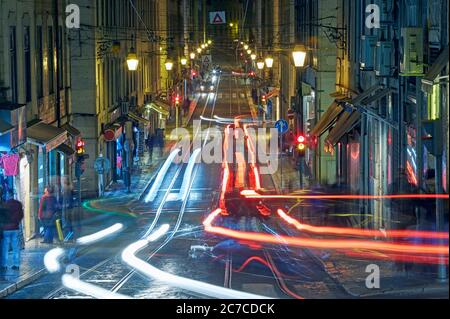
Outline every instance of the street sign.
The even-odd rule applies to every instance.
[[[104,131],[104,135],[105,141],[109,142],[114,141],[115,137],[115,131],[111,129],[108,129]]]
[[[210,24],[225,24],[226,22],[225,11],[218,11],[214,12],[210,12],[209,14],[210,20]]]
[[[288,131],[289,127],[288,122],[286,120],[280,119],[282,120],[278,120],[275,124],[275,128],[277,128],[277,129],[280,134],[284,134]]]
[[[203,55],[202,57],[202,61],[203,69],[209,69],[209,67],[211,64],[212,60],[211,55]]]

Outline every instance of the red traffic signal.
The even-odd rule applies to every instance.
[[[180,101],[180,97],[178,94],[175,98],[175,104],[178,105],[179,105]]]
[[[305,138],[303,135],[299,135],[301,136],[298,136],[297,141],[299,143],[304,143],[306,139]]]
[[[296,140],[297,142],[297,148],[300,154],[301,155],[302,155],[306,148],[306,139],[304,135],[299,135]]]
[[[85,148],[85,143],[82,139],[78,139],[76,143],[76,153],[77,155],[81,155],[84,154],[85,151],[84,146]]]

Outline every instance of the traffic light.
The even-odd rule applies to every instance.
[[[304,135],[299,135],[297,138],[296,143],[297,141],[297,150],[300,157],[301,157],[305,156],[306,146],[306,139]]]
[[[76,152],[77,156],[82,155],[85,153],[85,143],[81,138],[77,140],[76,145]]]
[[[422,121],[423,130],[425,134],[422,136],[422,140],[429,153],[435,156],[439,156],[442,155],[443,149],[443,141],[442,122],[438,119],[436,120],[430,120]]]
[[[175,100],[175,105],[178,107],[180,104],[180,96],[178,95],[176,95]]]
[[[267,95],[263,95],[262,94],[261,99],[262,104],[266,104],[267,101],[266,96]]]

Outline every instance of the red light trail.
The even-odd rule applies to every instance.
[[[203,223],[206,231],[212,233],[242,240],[248,240],[273,244],[284,244],[301,247],[328,249],[369,249],[382,251],[433,255],[431,254],[444,255],[449,255],[448,246],[418,245],[402,244],[364,240],[319,239],[306,238],[302,237],[277,236],[261,233],[238,231],[226,228],[211,225],[215,219],[223,210],[219,208],[214,211],[205,219]]]
[[[379,230],[373,230],[352,228],[336,227],[330,227],[314,226],[302,223],[288,215],[282,210],[278,208],[277,213],[281,218],[301,231],[323,234],[340,235],[360,236],[367,237],[380,237],[403,238],[419,237],[424,238],[430,238],[449,239],[449,234],[445,232],[416,231],[410,230],[387,230],[383,232]]]
[[[367,199],[371,200],[382,199],[449,199],[449,194],[408,194],[386,195],[328,195],[330,194],[322,195],[262,195],[252,190],[244,190],[240,193],[247,198],[254,199],[310,199],[314,200],[321,199],[329,199],[362,200]]]

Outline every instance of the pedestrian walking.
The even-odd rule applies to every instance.
[[[11,248],[12,252],[12,270],[18,270],[20,266],[20,254],[21,250],[19,237],[19,233],[20,225],[24,216],[23,211],[23,206],[18,200],[14,199],[14,193],[10,188],[7,193],[7,197],[8,199],[4,205],[3,213],[6,213],[6,222],[2,228],[3,238],[2,245],[1,264],[0,266],[4,269],[8,267],[9,248]]]
[[[68,178],[66,178],[63,185],[62,190],[62,200],[61,204],[62,210],[62,222],[63,232],[66,239],[74,238],[73,237],[73,201],[74,191],[73,186]]]
[[[53,239],[55,232],[55,224],[57,215],[58,207],[58,202],[54,194],[54,190],[53,186],[47,186],[43,195],[40,201],[40,205],[39,210],[38,217],[42,224],[44,228],[44,239],[42,243],[49,243],[49,244],[53,243]]]

